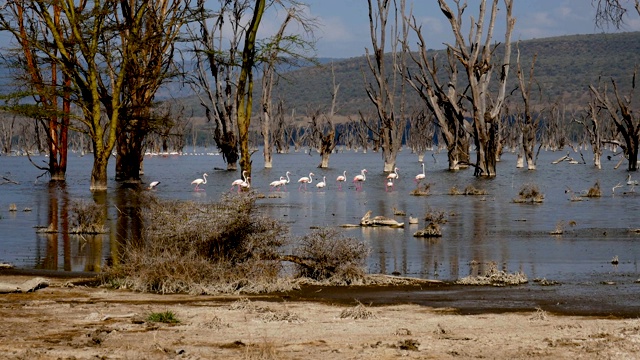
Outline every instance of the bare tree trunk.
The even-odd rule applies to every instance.
[[[453,52],[466,71],[470,91],[469,100],[472,106],[471,116],[473,120],[474,139],[477,151],[477,155],[474,175],[492,177],[496,175],[496,162],[500,140],[499,121],[506,93],[506,85],[509,69],[511,50],[511,36],[515,22],[512,13],[513,0],[504,0],[506,11],[506,26],[504,46],[504,53],[498,85],[498,93],[492,100],[489,86],[495,65],[492,60],[492,56],[495,46],[491,46],[493,31],[498,8],[498,0],[493,0],[488,25],[485,29],[486,4],[487,0],[481,0],[480,5],[478,20],[471,19],[471,31],[468,37],[470,44],[466,43],[462,27],[462,16],[466,3],[462,6],[456,1],[458,8],[457,17],[444,0],[438,0],[442,12],[447,18],[456,39],[456,46],[448,45],[449,49]],[[480,43],[484,36],[484,44]]]

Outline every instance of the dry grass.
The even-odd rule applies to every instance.
[[[487,286],[497,286],[520,285],[528,282],[527,276],[521,272],[509,273],[503,270],[498,270],[496,262],[490,262],[488,267],[482,275],[470,275],[455,281],[456,284],[464,285]],[[476,265],[478,263],[473,262],[472,266]]]
[[[71,208],[72,213],[69,233],[76,234],[102,234],[107,232],[106,228],[104,224],[107,216],[105,207],[104,207],[92,202],[80,201],[74,203]]]
[[[525,184],[518,193],[518,197],[513,199],[513,203],[542,203],[544,199],[544,194],[541,193],[537,185],[533,184]]]
[[[357,320],[360,319],[375,319],[376,315],[368,309],[365,305],[360,302],[356,300],[357,301],[357,305],[353,307],[345,309],[341,312],[340,317],[342,319],[348,318]]]
[[[442,233],[440,225],[432,222],[428,224],[425,228],[414,233],[413,237],[423,237],[427,238],[442,237]]]

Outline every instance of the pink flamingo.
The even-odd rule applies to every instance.
[[[322,188],[326,187],[326,176],[323,176],[323,181],[317,183],[316,186],[318,189],[319,190],[324,189]]]
[[[416,183],[417,186],[424,178],[425,180],[425,174],[424,161],[422,164],[422,173],[416,175],[414,180]]]
[[[393,178],[388,178],[385,189],[386,192],[393,191],[394,187],[394,185]]]
[[[250,190],[249,189],[251,185],[250,182],[251,177],[247,177],[245,181],[241,182],[238,186],[238,192],[239,194],[241,190],[244,191]]]
[[[207,178],[208,174],[204,173],[203,176],[204,179],[201,178],[193,180],[191,183],[191,184],[195,184],[194,192],[195,191],[202,191],[205,189],[200,189],[199,186],[207,183]]]
[[[399,179],[399,175],[398,172],[399,168],[396,167],[393,172],[387,175],[387,179],[394,180],[395,180]]]
[[[287,190],[286,183],[287,185],[290,181],[289,175],[291,174],[290,171],[287,171],[285,175],[286,175],[286,180],[283,179],[282,182],[282,186],[284,187],[285,191]]]
[[[280,188],[280,186],[284,185],[286,182],[286,178],[282,176],[281,176],[279,180],[274,181],[270,183],[270,191],[272,191],[275,189],[279,190]]]
[[[307,189],[307,184],[313,183],[312,182],[312,177],[315,175],[311,172],[309,175],[309,177],[301,177],[298,181],[298,183],[300,183],[299,190],[300,192],[303,185],[304,185],[305,192]]]
[[[341,190],[342,190],[342,182],[345,182],[346,180],[346,171],[343,171],[343,175],[338,176],[336,179],[336,181],[338,185],[338,189]]]
[[[368,170],[364,169],[362,171],[361,169],[361,174],[354,177],[353,182],[355,185],[356,191],[362,190],[362,183],[366,181],[366,175],[367,171]]]
[[[231,191],[235,188],[233,187],[237,187],[238,192],[240,191],[240,187],[242,183],[246,183],[247,182],[246,171],[245,169],[242,173],[242,179],[237,179],[233,181],[231,187],[230,191]]]

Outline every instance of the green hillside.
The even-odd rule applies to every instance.
[[[597,83],[600,76],[608,82],[611,77],[615,78],[622,91],[628,91],[635,65],[640,64],[640,32],[566,36],[523,41],[519,44],[523,69],[527,74],[533,55],[537,54],[535,77],[543,93],[543,102],[547,103],[559,101],[570,106],[583,108],[589,98],[588,85]],[[306,114],[309,109],[326,109],[330,106],[332,85],[331,64],[303,68],[284,74],[274,91],[274,99],[284,99],[287,110],[296,109],[296,114]],[[360,111],[369,112],[372,106],[364,90],[363,72],[372,81],[365,57],[355,58],[335,60],[333,64],[336,78],[336,83],[340,84],[338,104],[339,108],[338,114],[344,116],[355,115]],[[511,66],[509,91],[516,87],[516,78],[515,66]],[[445,51],[434,51],[440,60],[445,58]],[[413,91],[408,88],[409,93],[412,97],[411,102],[419,101]],[[516,51],[516,46],[512,47],[513,65],[515,65]],[[513,101],[519,101],[519,94],[515,92]],[[194,109],[194,115],[201,115],[200,109]],[[540,101],[537,94],[535,101]]]

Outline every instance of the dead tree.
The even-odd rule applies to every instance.
[[[521,67],[520,58],[520,52],[518,47],[517,52],[517,75],[519,83],[520,92],[523,102],[523,110],[521,126],[522,134],[522,148],[527,164],[529,170],[535,170],[536,166],[534,156],[536,142],[536,138],[539,122],[539,118],[532,113],[531,104],[531,88],[534,81],[534,70],[536,58],[537,55],[534,55],[529,72],[528,83],[525,82],[525,77]]]
[[[571,121],[582,125],[586,133],[594,155],[593,161],[596,168],[601,169],[601,158],[603,151],[603,146],[604,142],[600,116],[598,107],[594,98],[588,103],[588,108],[582,119],[578,119],[575,117]]]
[[[369,128],[382,150],[382,155],[384,163],[383,171],[388,174],[394,170],[397,156],[402,146],[402,136],[404,120],[401,110],[396,103],[396,86],[403,86],[397,82],[402,80],[394,70],[398,61],[404,58],[404,54],[397,55],[396,46],[398,41],[397,36],[392,40],[393,48],[391,55],[393,64],[392,69],[393,73],[389,75],[385,54],[387,24],[389,12],[395,3],[388,0],[376,0],[376,4],[372,4],[372,0],[368,0],[370,35],[372,43],[373,56],[366,47],[365,56],[370,71],[375,79],[373,83],[368,82],[364,73],[365,90],[376,110],[378,121],[375,127]],[[361,115],[361,121],[369,127],[367,120]],[[400,1],[404,5],[404,0]]]
[[[433,147],[433,140],[435,131],[434,118],[433,113],[422,110],[415,113],[410,119],[410,124],[407,136],[407,144],[412,151],[413,152],[418,155],[418,161],[423,163],[425,151]]]
[[[640,140],[640,118],[632,108],[633,94],[635,89],[637,69],[635,69],[632,79],[632,87],[628,96],[620,96],[615,80],[611,79],[615,97],[615,104],[610,100],[606,86],[602,86],[598,90],[592,85],[590,85],[591,92],[594,96],[598,106],[606,110],[609,114],[616,128],[623,140],[619,144],[628,160],[628,171],[636,171],[638,167],[638,152]]]
[[[331,67],[332,72],[333,86],[331,95],[332,99],[331,107],[328,114],[322,115],[318,110],[311,115],[311,123],[312,137],[318,148],[321,156],[321,163],[317,166],[320,168],[328,168],[330,155],[335,148],[341,134],[336,135],[336,129],[334,119],[337,108],[337,97],[340,84],[336,84],[333,63]]]
[[[455,45],[446,44],[448,48],[452,51],[466,72],[470,91],[469,98],[477,156],[474,175],[491,177],[496,175],[497,150],[499,141],[499,119],[504,103],[506,92],[506,84],[510,66],[511,46],[511,36],[516,19],[512,15],[513,0],[504,0],[506,19],[506,26],[503,50],[503,59],[501,64],[496,64],[492,58],[498,45],[491,45],[496,16],[498,11],[498,0],[493,0],[489,15],[489,23],[485,24],[487,13],[487,0],[481,0],[477,22],[472,16],[470,21],[471,29],[468,38],[468,44],[465,39],[461,20],[466,4],[462,5],[456,0],[457,8],[457,15],[450,9],[445,0],[438,0],[442,12],[448,20],[456,40]],[[496,66],[500,66],[500,73],[498,77],[497,92],[493,98],[490,83]]]

